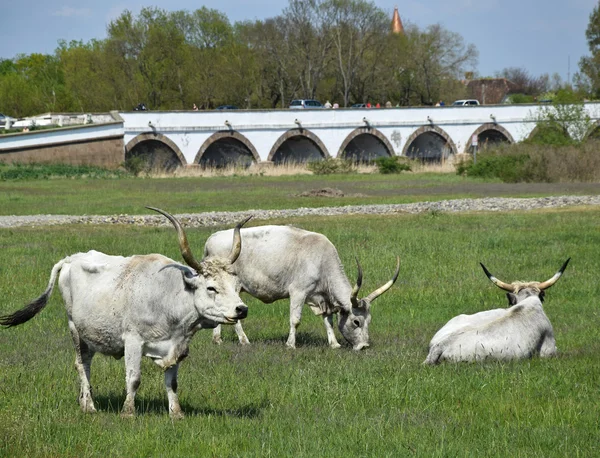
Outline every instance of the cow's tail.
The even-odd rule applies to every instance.
[[[10,327],[19,325],[28,321],[38,314],[46,305],[50,296],[52,293],[57,277],[65,262],[69,261],[69,258],[65,258],[54,265],[47,288],[43,294],[31,302],[23,308],[9,315],[1,316],[0,319],[0,325]]]

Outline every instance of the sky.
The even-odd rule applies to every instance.
[[[389,13],[391,19],[394,7],[398,7],[402,22],[415,24],[421,28],[438,23],[450,31],[459,33],[467,43],[475,45],[479,52],[479,62],[474,70],[481,76],[493,76],[506,67],[524,68],[532,76],[558,73],[565,82],[577,72],[580,58],[589,54],[585,33],[591,12],[600,0],[373,0],[378,7]],[[106,26],[126,9],[136,13],[143,7],[153,6],[170,11],[183,10],[192,11],[203,6],[223,12],[231,22],[270,18],[279,15],[288,4],[288,0],[207,0],[199,2],[188,0],[49,0],[29,0],[24,4],[10,0],[0,0],[0,58],[13,58],[18,54],[53,53],[59,41],[106,39]]]

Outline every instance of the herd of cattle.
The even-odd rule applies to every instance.
[[[163,369],[170,415],[175,418],[184,416],[177,397],[177,375],[180,361],[187,356],[190,341],[197,331],[204,328],[213,328],[213,342],[221,343],[220,324],[233,324],[241,344],[250,343],[240,324],[249,311],[238,294],[243,291],[266,303],[285,298],[290,298],[290,332],[286,345],[294,348],[303,305],[308,304],[316,315],[322,315],[330,347],[339,348],[333,329],[333,314],[337,315],[338,329],[355,351],[369,346],[370,307],[374,300],[391,288],[399,274],[399,258],[392,279],[365,297],[358,297],[362,281],[362,269],[357,259],[358,276],[353,287],[345,274],[336,248],[324,235],[288,226],[264,226],[242,229],[248,218],[233,229],[214,233],[206,242],[203,259],[199,262],[193,255],[184,230],[176,218],[163,210],[148,206],[168,218],[176,229],[184,265],[158,254],[128,256],[111,256],[95,251],[74,254],[59,261],[52,269],[48,286],[42,295],[20,310],[0,318],[0,325],[12,327],[29,321],[44,308],[54,288],[57,277],[66,308],[69,326],[76,352],[75,364],[80,378],[79,404],[84,412],[95,412],[90,383],[90,367],[93,356],[97,352],[117,358],[125,357],[127,394],[122,411],[123,417],[135,414],[134,399],[141,380],[141,358],[147,356]],[[433,336],[425,363],[520,359],[537,355],[548,357],[556,353],[553,328],[542,307],[545,291],[560,279],[570,259],[546,282],[506,283],[494,277],[482,263],[483,270],[492,282],[507,292],[509,307],[454,317]]]

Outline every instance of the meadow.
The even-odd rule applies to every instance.
[[[65,214],[93,214],[97,215],[128,214],[148,214],[144,206],[151,205],[166,209],[172,213],[190,213],[210,211],[233,211],[253,209],[275,209],[374,204],[395,204],[422,201],[436,201],[453,198],[500,196],[507,197],[534,197],[564,195],[600,195],[600,182],[582,183],[503,183],[499,180],[464,177],[451,173],[418,172],[394,175],[368,174],[269,176],[252,175],[244,176],[179,177],[151,178],[140,177],[92,178],[87,177],[9,180],[0,180],[0,215]],[[329,188],[341,191],[345,196],[338,198],[326,198],[310,195],[311,191]]]
[[[432,213],[412,215],[299,218],[271,223],[292,224],[327,235],[337,247],[349,279],[356,279],[355,255],[364,268],[363,295],[390,279],[397,254],[401,259],[400,277],[392,289],[374,302],[370,330],[371,348],[354,353],[335,329],[342,348],[329,350],[322,320],[305,307],[295,350],[285,348],[289,324],[288,301],[266,305],[244,295],[251,310],[243,325],[252,345],[240,347],[232,328],[224,328],[224,344],[213,346],[210,331],[199,331],[192,343],[189,356],[180,367],[179,392],[186,419],[174,422],[169,418],[161,370],[144,360],[136,418],[127,421],[119,417],[125,390],[124,362],[98,355],[91,368],[97,415],[82,415],[77,402],[78,382],[64,308],[58,287],[46,309],[28,324],[0,331],[0,456],[154,456],[283,457],[514,456],[597,456],[600,427],[597,403],[600,380],[599,298],[600,240],[598,208],[575,208],[543,211],[457,214]],[[480,260],[501,280],[547,280],[569,256],[572,260],[561,280],[547,292],[544,308],[554,327],[560,356],[546,360],[534,359],[508,363],[444,364],[435,367],[423,366],[428,343],[437,329],[453,316],[507,305],[506,295],[486,278],[479,265]],[[0,315],[19,308],[45,290],[53,264],[68,254],[93,249],[120,255],[156,252],[181,260],[173,228],[101,226],[0,229]],[[197,256],[213,228],[188,230],[188,236]],[[144,204],[152,203],[174,212],[184,210],[185,203],[154,202],[151,189]],[[121,196],[105,195],[106,209]],[[40,185],[40,200],[51,200]]]

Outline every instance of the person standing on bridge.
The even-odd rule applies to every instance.
[[[324,108],[328,109],[332,108],[332,106],[329,100],[327,100],[324,106]]]
[[[196,104],[194,102],[193,107],[193,111],[198,111],[198,108]]]

